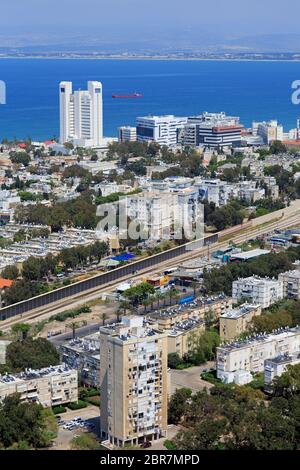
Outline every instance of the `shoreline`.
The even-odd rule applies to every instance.
[[[70,56],[66,57],[56,56],[52,57],[38,56],[30,56],[30,55],[21,57],[19,56],[5,56],[0,55],[0,60],[45,60],[109,60],[132,61],[139,61],[137,60],[146,61],[192,61],[219,62],[271,62],[294,63],[300,63],[300,57],[296,59],[284,59],[250,58],[215,58],[193,57],[164,57],[150,56],[152,57],[140,56],[138,57],[134,56],[122,57],[124,56],[111,57],[97,56],[93,57],[89,56],[77,57],[72,57]]]

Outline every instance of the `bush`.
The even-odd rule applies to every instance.
[[[216,371],[212,371],[210,372],[205,372],[200,375],[202,379],[208,382],[214,384],[212,385],[220,384],[221,382],[221,380],[217,378],[216,373]]]
[[[77,401],[79,402],[74,402],[67,404],[67,407],[72,410],[76,410],[84,408],[85,408],[89,405],[84,401],[80,400]]]
[[[67,412],[66,411],[66,408],[63,406],[56,406],[52,408],[54,414],[57,415],[63,413]]]
[[[100,405],[100,396],[93,396],[95,397],[88,398],[87,397],[84,401],[92,405],[99,407]]]
[[[177,450],[176,446],[173,442],[172,440],[165,440],[163,446],[164,444],[164,447],[168,450]]]
[[[84,399],[83,400],[88,397],[93,397],[97,395],[99,395],[99,390],[93,387],[89,387],[81,389],[79,395],[80,399]]]
[[[75,450],[101,450],[102,448],[101,444],[100,444],[92,434],[87,433],[83,433],[78,436],[73,438],[71,442],[71,448]]]

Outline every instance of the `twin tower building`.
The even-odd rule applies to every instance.
[[[63,144],[70,141],[74,146],[87,147],[95,147],[100,146],[103,142],[103,106],[102,83],[97,81],[88,81],[88,90],[77,90],[73,92],[72,82],[61,82],[59,86],[60,106],[60,143]]]

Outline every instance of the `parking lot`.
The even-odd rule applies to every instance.
[[[200,374],[211,367],[212,367],[216,364],[213,362],[209,362],[201,366],[197,366],[189,368],[182,370],[170,370],[171,380],[171,394],[173,394],[177,389],[182,388],[190,388],[193,392],[197,392],[202,390],[205,388],[209,389],[214,386],[210,383],[201,379]]]
[[[86,408],[79,410],[70,410],[57,416],[57,420],[59,425],[58,435],[54,442],[52,449],[55,450],[66,450],[70,449],[70,444],[73,438],[83,432],[92,432],[98,437],[100,433],[100,413],[98,407],[91,405]]]

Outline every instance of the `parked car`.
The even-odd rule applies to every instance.
[[[142,448],[148,448],[152,446],[152,445],[150,441],[146,441],[144,442],[139,446]]]

